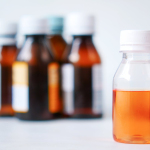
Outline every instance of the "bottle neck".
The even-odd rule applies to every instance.
[[[52,37],[59,38],[63,38],[62,35],[63,34],[52,34],[48,35],[48,37]]]
[[[46,39],[46,35],[26,35],[26,37],[25,35],[26,39],[31,38],[35,40],[33,41],[38,41],[45,40]]]
[[[139,61],[149,61],[150,59],[150,53],[145,53],[137,52],[135,53],[123,53],[123,60],[128,61],[134,61],[132,60]]]
[[[84,41],[87,40],[92,41],[92,35],[73,35],[73,40],[78,39],[80,39]]]
[[[93,43],[92,39],[92,35],[75,35],[74,34],[72,43],[77,44],[78,42],[78,45],[86,47],[85,46],[87,47],[94,46]]]

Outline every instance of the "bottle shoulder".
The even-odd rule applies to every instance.
[[[58,36],[52,35],[54,36],[49,36],[48,38],[50,42],[54,43],[54,44],[59,42],[60,43],[64,44],[65,46],[67,44],[63,37],[60,35],[56,35]]]
[[[134,62],[130,63],[126,62],[121,62],[121,63],[117,70],[113,80],[114,89],[125,90],[139,90],[143,89],[146,90],[150,89],[149,87],[150,83],[150,62],[140,63]]]
[[[67,61],[72,63],[76,65],[87,66],[93,65],[94,64],[98,64],[96,63],[100,64],[101,63],[101,59],[94,45],[91,41],[89,42],[83,42],[79,40],[81,39],[76,39],[68,48],[68,53],[66,55],[66,59]]]
[[[8,45],[4,46],[0,46],[0,61],[1,65],[10,65],[15,61],[17,54],[18,51],[16,46],[14,45]]]
[[[54,59],[46,42],[47,41],[43,41],[41,42],[35,41],[31,38],[28,38],[25,42],[23,46],[20,50],[20,52],[19,52],[17,57],[17,61],[23,61],[27,62],[31,64],[44,63],[49,63],[53,61],[54,61]]]
[[[134,76],[142,75],[145,76],[150,76],[150,61],[126,61],[122,60],[116,72],[114,77],[119,77],[117,76],[125,77],[126,74],[127,76],[127,74],[131,76],[131,77]]]
[[[48,38],[49,44],[56,60],[59,61],[61,61],[63,55],[66,49],[67,45],[66,41],[64,40],[62,36],[52,36]]]

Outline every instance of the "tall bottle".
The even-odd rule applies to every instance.
[[[120,41],[120,50],[123,54],[123,57],[119,67],[114,77],[113,84],[113,136],[115,141],[123,143],[142,144],[150,143],[150,31],[125,30],[121,32]]]
[[[62,87],[64,107],[64,114],[72,117],[83,118],[93,118],[100,117],[102,116],[102,112],[101,103],[102,99],[101,95],[102,90],[101,77],[101,60],[95,47],[93,43],[92,38],[94,31],[94,17],[86,14],[74,13],[68,16],[67,21],[67,29],[69,33],[73,36],[73,39],[71,48],[63,59],[64,63],[61,69],[62,71]]]
[[[25,35],[26,39],[24,44],[19,53],[16,60],[13,65],[13,107],[16,113],[16,115],[19,119],[28,120],[45,120],[53,118],[53,114],[57,113],[60,108],[58,101],[59,83],[59,74],[58,76],[59,64],[54,61],[47,43],[48,25],[47,20],[43,19],[36,18],[29,16],[25,16],[27,17],[22,18],[20,24],[20,28],[21,32]]]
[[[48,18],[49,26],[49,34],[48,36],[49,44],[53,53],[54,57],[61,67],[62,61],[62,56],[63,56],[66,49],[67,44],[65,40],[64,40],[62,35],[63,31],[64,21],[62,17],[60,17],[52,16]],[[62,115],[62,98],[61,89],[59,89],[59,93],[60,99],[59,103],[60,103],[59,105],[61,106],[59,112],[58,114],[57,112],[57,117],[61,117]],[[61,88],[61,72],[59,69],[59,73],[60,81],[59,83]]]
[[[13,23],[10,23],[1,21],[0,24],[0,116],[12,116],[14,115],[14,111],[12,107],[12,87],[12,65],[16,58],[17,52],[16,42],[15,37],[17,30],[17,25]]]
[[[66,48],[67,44],[65,40],[64,40],[62,35],[63,29],[63,22],[64,22],[62,17],[58,17],[52,16],[54,17],[50,17],[48,18],[49,24],[49,30],[50,28],[49,37],[48,35],[50,45],[55,58],[59,63],[61,63],[62,57]]]

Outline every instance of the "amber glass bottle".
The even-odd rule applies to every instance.
[[[53,53],[55,60],[59,63],[60,67],[62,63],[62,57],[66,49],[67,45],[66,41],[64,40],[62,35],[63,29],[63,18],[61,17],[52,16],[48,18],[49,26],[49,33],[48,38],[49,44]],[[59,100],[60,104],[59,103],[60,107],[61,105],[59,113],[58,112],[56,117],[61,117],[62,115],[62,98],[61,89],[59,89],[60,101]],[[59,68],[59,73],[60,81],[59,83],[61,88],[61,72]]]
[[[93,118],[100,117],[102,116],[101,103],[101,60],[99,55],[98,54],[92,41],[93,29],[93,23],[94,19],[93,16],[91,16],[83,14],[71,14],[68,18],[67,22],[69,31],[73,36],[73,40],[71,48],[68,52],[64,58],[64,63],[61,69],[62,69],[62,87],[64,106],[64,114],[72,117],[83,118]],[[84,22],[79,22],[82,20]]]
[[[59,67],[58,63],[55,62],[51,54],[49,47],[48,47],[46,34],[48,33],[48,25],[47,20],[43,19],[39,19],[32,17],[24,17],[21,21],[21,31],[25,34],[26,38],[25,42],[18,55],[16,61],[13,65],[13,107],[16,113],[16,115],[19,119],[28,120],[44,120],[51,119],[55,116],[53,114],[57,113],[60,108],[59,103],[59,77],[58,73]]]
[[[58,62],[61,62],[63,54],[66,48],[67,44],[65,40],[64,40],[62,35],[63,29],[63,18],[59,17],[53,17],[55,16],[51,17],[47,20],[49,20],[49,28],[50,30],[48,38],[49,39],[49,43],[50,45],[55,58]]]
[[[14,111],[12,107],[12,87],[12,65],[15,60],[17,52],[15,36],[17,29],[17,25],[12,23],[0,22],[0,56],[1,54],[0,61],[0,116],[12,116],[14,115]]]

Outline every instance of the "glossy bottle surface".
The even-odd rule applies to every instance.
[[[0,52],[1,56],[0,57],[0,72],[1,88],[1,92],[0,97],[1,95],[0,102],[0,115],[3,116],[12,116],[14,115],[14,111],[12,107],[12,65],[16,58],[17,53],[17,49],[15,45],[9,45],[5,46],[0,46]]]
[[[55,58],[58,62],[61,62],[63,54],[66,48],[67,44],[61,35],[50,35],[48,39],[49,39],[49,42],[53,53]]]
[[[58,96],[57,98],[58,75],[57,70],[59,66],[58,65],[53,59],[49,49],[48,49],[46,41],[46,37],[43,35],[32,35],[26,37],[26,41],[23,47],[17,57],[16,63],[17,62],[24,62],[27,64],[28,68],[28,107],[27,105],[28,109],[26,112],[17,112],[16,116],[21,119],[28,120],[45,120],[53,118],[52,112],[53,113],[58,113],[56,112],[60,109],[59,103],[56,107],[55,103],[56,104],[54,101],[54,108],[51,103],[53,103],[50,99],[52,91],[50,90],[52,89],[54,93],[53,95],[54,99],[53,100],[59,101]],[[55,88],[56,89],[52,88],[51,87],[52,83]],[[54,67],[53,71],[50,69]]]
[[[96,91],[95,89],[94,91],[93,83],[93,79],[95,75],[98,80],[99,78],[100,72],[100,68],[101,60],[93,44],[91,35],[87,36],[74,36],[74,37],[70,50],[68,48],[68,55],[66,51],[66,56],[64,59],[64,63],[62,67],[63,72],[67,72],[68,71],[68,75],[64,73],[63,74],[63,79],[62,77],[63,82],[64,82],[62,87],[64,104],[64,113],[72,117],[83,118],[89,118],[100,117],[102,116],[101,109],[101,85],[98,86]],[[72,82],[72,85],[69,85],[69,81],[67,81],[67,78],[69,78],[69,74],[72,74],[72,80],[70,79],[70,82]],[[96,70],[97,74],[93,73],[93,70]],[[65,81],[68,82],[66,86]],[[97,82],[101,84],[99,81]],[[93,107],[97,107],[96,109]]]
[[[129,52],[131,53],[125,53],[124,52],[122,61],[114,77],[113,100],[113,136],[115,141],[123,143],[142,144],[150,143],[150,87],[149,89],[150,81],[150,54],[148,53],[133,53]]]

